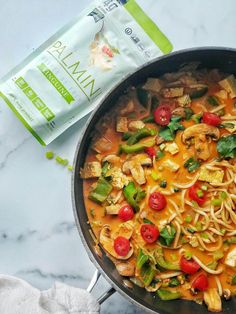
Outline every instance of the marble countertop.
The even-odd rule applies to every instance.
[[[48,289],[55,280],[65,282],[79,287],[86,288],[95,269],[88,257],[79,237],[74,221],[72,210],[70,189],[71,173],[53,161],[48,161],[45,157],[46,150],[50,149],[72,161],[75,148],[86,118],[76,124],[46,148],[42,148],[15,117],[8,107],[1,103],[0,108],[0,250],[1,254],[0,265],[0,273],[18,276],[28,281],[33,285],[41,289]],[[236,48],[236,39],[235,35],[236,23],[236,5],[235,0],[207,0],[203,1],[193,0],[138,0],[139,4],[146,10],[172,42],[175,50],[189,47],[204,46],[226,46]],[[90,0],[52,0],[48,1],[28,0],[0,0],[0,76],[4,75],[9,70],[79,12],[83,9]],[[138,313],[142,312],[116,293],[102,305],[102,313]],[[103,278],[99,283],[96,293],[109,287]]]

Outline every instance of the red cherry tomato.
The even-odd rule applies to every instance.
[[[148,157],[154,158],[152,157],[156,157],[156,151],[154,147],[148,147],[146,148],[145,149],[145,153],[146,153],[150,156]]]
[[[154,112],[154,119],[156,123],[162,126],[165,126],[169,124],[171,117],[171,110],[169,106],[167,105],[160,105],[159,108],[158,106]]]
[[[202,121],[207,124],[209,125],[216,126],[220,125],[221,123],[221,118],[217,115],[213,113],[208,112],[204,112],[203,115]]]
[[[206,199],[206,192],[200,189],[199,185],[200,184],[196,183],[194,185],[189,188],[189,195],[190,199],[197,202],[199,206],[201,206],[205,203]]]
[[[164,209],[167,203],[166,204],[166,199],[164,195],[162,193],[158,192],[154,192],[150,194],[149,199],[149,204],[150,208],[151,208],[156,211],[159,211]]]
[[[158,229],[155,225],[149,224],[143,224],[140,229],[141,235],[145,242],[149,243],[153,243],[154,242],[158,239],[159,235],[160,234]]]
[[[120,256],[126,256],[128,253],[130,249],[130,244],[129,240],[124,237],[120,236],[118,236],[114,241],[114,249],[116,253]]]
[[[200,265],[197,262],[192,259],[188,260],[183,256],[182,256],[180,260],[180,267],[183,272],[192,275],[190,274],[194,274],[200,269]]]
[[[120,208],[119,213],[118,211],[118,216],[122,221],[126,221],[130,220],[134,217],[134,213],[133,208],[129,205],[127,204]]]
[[[192,288],[202,291],[208,290],[207,289],[209,285],[207,276],[204,274],[202,274],[200,275],[196,278],[194,280],[192,283]]]

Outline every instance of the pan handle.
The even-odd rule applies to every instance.
[[[96,270],[91,280],[87,289],[88,292],[92,292],[92,291],[96,285],[98,281],[101,274],[98,270]],[[117,291],[112,287],[111,287],[98,298],[98,300],[97,300],[100,305],[107,299]]]

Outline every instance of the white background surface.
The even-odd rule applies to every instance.
[[[15,117],[2,101],[0,107],[0,257],[0,273],[15,275],[27,280],[33,285],[42,289],[48,289],[55,280],[61,281],[81,287],[86,287],[94,271],[94,267],[88,258],[79,238],[74,222],[72,211],[70,191],[70,172],[60,166],[53,161],[49,161],[44,157],[46,149],[41,147]],[[226,46],[236,48],[236,0],[141,0],[138,1],[173,43],[175,50],[191,47],[204,46]],[[0,0],[0,76],[5,74],[44,41],[83,9],[91,1],[79,0]],[[87,118],[85,118],[66,132],[52,144],[48,148],[72,161],[75,148],[81,130]],[[142,312],[115,293],[102,307],[102,313],[138,313]],[[99,286],[103,289],[109,285],[102,279]]]

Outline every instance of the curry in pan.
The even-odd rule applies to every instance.
[[[163,300],[186,299],[206,304],[209,310],[217,312],[222,310],[221,298],[229,299],[236,294],[236,115],[236,81],[234,75],[221,73],[217,70],[197,69],[192,65],[173,73],[169,73],[157,78],[150,77],[143,85],[131,87],[113,104],[111,109],[96,126],[92,142],[89,148],[85,163],[80,175],[84,180],[84,198],[89,220],[97,245],[101,246],[115,265],[118,272],[126,278],[125,282],[130,288],[132,284],[139,285],[151,293],[156,294]]]

